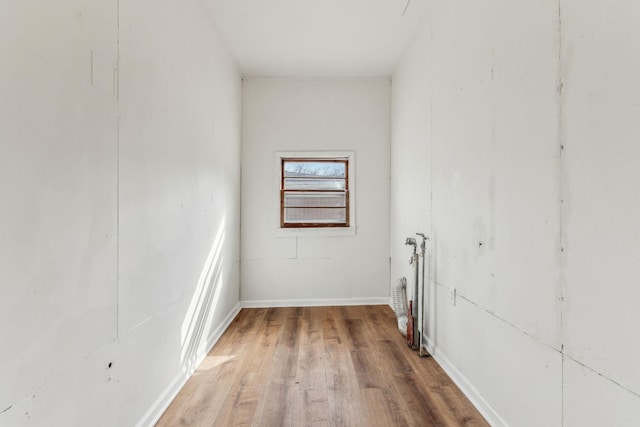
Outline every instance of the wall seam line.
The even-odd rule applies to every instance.
[[[557,86],[556,91],[558,103],[557,120],[558,167],[559,193],[559,210],[558,214],[560,239],[560,278],[559,282],[560,316],[560,344],[561,366],[560,412],[561,420],[560,425],[564,427],[565,393],[565,371],[564,331],[565,281],[566,279],[564,274],[566,254],[565,242],[564,213],[564,197],[565,191],[564,187],[565,183],[563,178],[564,166],[563,119],[563,78],[562,51],[563,47],[562,30],[562,0],[558,0],[558,45]]]
[[[119,84],[120,80],[120,0],[116,0],[116,20],[117,24],[116,59],[116,66],[118,78],[118,83],[116,89],[116,179],[116,338],[119,339],[120,332],[119,327],[120,301],[120,95],[120,88]]]
[[[586,364],[570,356],[565,353],[563,358],[565,358],[570,361],[577,364],[604,379],[619,387],[629,393],[637,397],[640,397],[640,392],[632,389],[618,382],[607,375],[600,372]]]
[[[476,302],[460,293],[457,289],[456,292],[456,297],[465,301],[479,309],[487,314],[488,314],[519,332],[532,339],[537,343],[553,351],[561,354],[562,350],[554,347],[546,343],[539,338],[510,322],[505,319],[497,314],[493,311],[485,309]],[[439,286],[445,287],[451,289],[450,287],[438,283]]]

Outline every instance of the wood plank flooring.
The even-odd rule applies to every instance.
[[[484,426],[489,425],[431,357],[420,359],[416,352],[411,351],[398,331],[394,313],[389,306],[349,306],[345,307],[322,307],[243,309],[158,422],[156,426],[349,426]]]

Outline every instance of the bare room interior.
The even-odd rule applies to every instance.
[[[381,383],[395,375],[418,385],[441,375],[482,420],[492,426],[535,427],[640,426],[640,144],[640,3],[635,0],[444,1],[440,0],[154,0],[28,0],[0,4],[0,190],[0,426],[153,426],[196,375],[235,367],[241,355],[208,352],[235,343],[252,350],[257,364],[288,356],[274,347],[260,359],[260,345],[241,338],[248,327],[262,327],[255,340],[278,329],[274,316],[298,319],[300,328],[311,328],[310,316],[319,314],[318,339],[341,341],[325,327],[345,313],[355,351],[342,353],[320,350],[326,373],[339,360],[350,366],[378,363]],[[284,163],[319,158],[344,165],[344,227],[290,226],[285,214]],[[424,266],[424,316],[420,316],[420,346],[430,357],[394,344],[404,339],[395,324],[393,294],[403,276],[414,286],[412,258]],[[315,423],[288,418],[278,425],[363,425],[341,415],[357,402],[335,395],[333,390],[313,401],[332,408],[332,416],[318,409]],[[377,418],[377,425],[474,425],[466,418],[407,421],[430,397],[426,394],[398,403],[398,419]],[[221,403],[228,397],[229,384],[215,378],[207,392]],[[367,381],[337,370],[333,378],[367,389]],[[424,256],[413,258],[409,237],[420,243],[419,233],[426,235]],[[307,378],[302,371],[294,386],[301,390],[307,381],[330,381],[320,371]],[[365,389],[370,411],[388,394]],[[243,425],[270,425],[257,417]]]

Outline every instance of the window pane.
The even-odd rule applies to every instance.
[[[346,193],[305,193],[295,192],[293,193],[284,193],[284,207],[346,207]]]
[[[285,223],[331,223],[346,224],[346,208],[284,208],[284,219]]]
[[[348,170],[348,158],[282,158],[281,193],[281,226],[286,227],[315,227],[348,226],[349,187]]]
[[[294,161],[284,160],[284,177],[311,177],[334,178],[346,178],[346,161]]]
[[[332,179],[316,178],[285,178],[284,183],[284,189],[289,190],[344,190],[345,188],[345,179],[336,178]]]

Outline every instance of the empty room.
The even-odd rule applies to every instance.
[[[0,3],[0,426],[393,426],[640,427],[640,3],[636,0],[493,0],[489,2],[429,0],[21,0]]]

